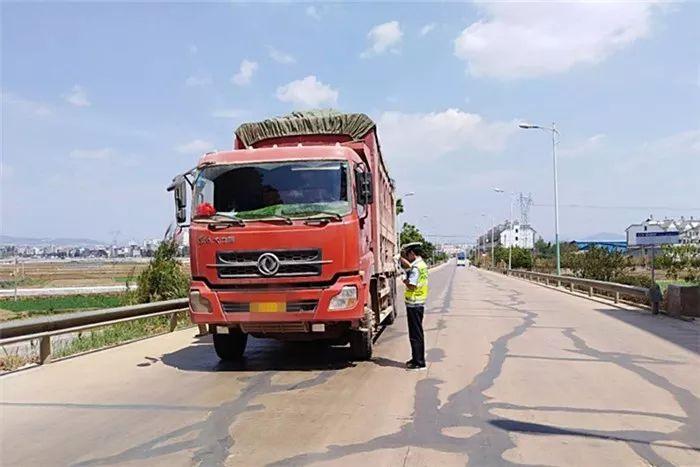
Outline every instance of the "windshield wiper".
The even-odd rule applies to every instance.
[[[307,219],[332,219],[338,221],[342,221],[342,215],[339,214],[335,212],[329,211],[318,211],[314,214],[310,215]]]
[[[232,224],[234,225],[245,226],[244,220],[235,216],[230,214],[221,213],[217,213],[213,216],[212,216],[208,222],[211,225]]]
[[[257,219],[250,219],[253,220],[260,221],[277,220],[277,219],[285,221],[286,224],[292,225],[293,223],[292,219],[289,217],[284,215],[278,214],[273,214]]]

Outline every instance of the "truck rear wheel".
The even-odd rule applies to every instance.
[[[244,353],[246,347],[248,335],[240,331],[231,329],[228,334],[214,334],[213,337],[214,348],[217,355],[222,361],[236,361],[241,359]]]

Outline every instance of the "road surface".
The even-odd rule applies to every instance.
[[[208,338],[195,338],[191,329],[1,377],[2,398],[0,462],[3,466],[108,465],[431,465],[700,465],[700,357],[698,324],[613,307],[496,274],[449,265],[430,274],[431,294],[425,322],[429,368],[423,372],[407,372],[401,367],[410,353],[403,316],[379,337],[373,362],[347,363],[348,349],[254,340],[244,366],[219,365]]]

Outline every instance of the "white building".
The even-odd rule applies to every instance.
[[[530,225],[522,224],[516,220],[512,225],[509,220],[504,223],[496,226],[478,238],[478,247],[482,250],[488,250],[491,246],[491,240],[493,237],[494,246],[502,246],[506,248],[513,247],[518,247],[526,249],[534,249],[536,231]]]
[[[668,219],[656,220],[651,215],[648,219],[638,224],[632,224],[626,229],[627,243],[628,247],[637,247],[636,234],[642,232],[679,232],[679,240],[681,244],[687,244],[691,243],[696,244],[700,244],[700,220],[691,217],[687,220],[684,216],[679,219]]]
[[[506,248],[514,247],[518,247],[526,249],[534,249],[535,237],[536,232],[528,225],[522,225],[516,221],[511,225],[507,222],[500,234],[500,244]]]

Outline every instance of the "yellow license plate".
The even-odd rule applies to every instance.
[[[274,313],[279,312],[286,312],[286,302],[250,302],[250,312]]]

